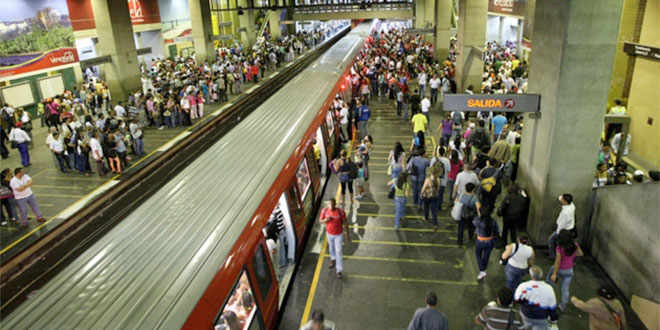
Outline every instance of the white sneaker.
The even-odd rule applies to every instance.
[[[487,273],[483,271],[481,271],[478,276],[477,279],[480,280],[481,280],[487,276]]]

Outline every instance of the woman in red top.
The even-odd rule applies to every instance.
[[[258,81],[259,71],[259,67],[256,63],[252,65],[251,70],[251,75],[252,75],[254,79],[254,83],[257,83]]]
[[[350,239],[348,235],[348,224],[346,221],[346,216],[343,209],[336,207],[336,200],[332,198],[327,202],[328,206],[321,211],[320,218],[320,223],[325,224],[330,256],[331,260],[330,269],[336,268],[337,277],[342,279],[343,263],[342,247],[343,241],[343,234],[346,235],[346,240],[350,243]],[[344,232],[343,229],[347,229]]]
[[[450,160],[450,170],[448,176],[447,186],[449,190],[449,196],[453,196],[454,183],[458,174],[463,167],[464,163],[460,158],[457,150],[452,150]],[[453,206],[453,199],[450,199],[450,206]]]

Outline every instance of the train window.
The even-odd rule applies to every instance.
[[[262,300],[265,301],[267,297],[271,287],[273,281],[270,270],[267,263],[263,246],[259,245],[255,253],[255,257],[253,261],[253,268],[257,282],[259,288],[262,296]]]
[[[332,136],[334,131],[334,119],[332,114],[333,110],[331,108],[327,113],[326,117],[326,121],[329,134],[329,136]]]
[[[240,277],[222,311],[214,328],[216,330],[240,330],[257,329],[261,327],[260,320],[255,321],[255,316],[258,312],[258,308],[255,301],[253,291],[248,279],[246,271],[243,271]]]
[[[302,198],[300,199],[304,200],[308,192],[311,185],[311,181],[308,167],[307,162],[303,159],[297,171],[296,176],[296,180],[298,187],[299,193],[300,191]]]
[[[295,186],[293,186],[289,189],[288,194],[289,192],[289,197],[288,201],[289,201],[290,210],[292,210],[292,219],[296,222],[301,221],[302,219],[302,210],[301,201],[299,197],[299,194]]]

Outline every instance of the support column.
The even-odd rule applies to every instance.
[[[195,49],[196,59],[198,62],[205,61],[215,61],[215,50],[212,38],[213,33],[210,3],[208,0],[188,0],[190,11],[193,42]]]
[[[535,41],[529,76],[529,92],[541,94],[541,119],[525,119],[523,139],[521,146],[519,176],[523,185],[528,191],[531,198],[531,206],[527,229],[533,241],[538,244],[543,244],[551,232],[559,210],[558,195],[569,192],[574,196],[578,232],[582,233],[586,218],[588,201],[592,189],[593,175],[596,165],[607,97],[614,60],[622,3],[618,0],[596,1],[563,1],[557,2],[537,1],[533,37]]]
[[[241,32],[239,33],[243,48],[247,48],[252,46],[256,41],[256,32],[254,29],[255,22],[254,15],[254,11],[252,10],[243,9],[243,14],[238,16],[240,25]],[[247,0],[238,0],[239,7],[246,8],[249,6]]]
[[[456,80],[458,91],[462,92],[467,86],[472,85],[477,91],[481,83],[481,77],[483,69],[482,51],[485,45],[487,18],[488,1],[480,0],[459,0],[459,19],[457,39],[457,46],[458,54],[456,62]]]
[[[499,16],[498,19],[499,20],[498,25],[498,38],[497,42],[500,44],[503,44],[503,36],[504,20],[504,16]]]
[[[129,13],[127,1],[99,0],[92,0],[92,4],[98,40],[97,49],[99,56],[110,55],[113,61],[102,65],[104,76],[114,102],[126,100],[128,95],[141,88],[140,75],[132,26]]]
[[[417,0],[419,1],[415,1],[415,18],[414,27],[418,29],[421,29],[425,27],[426,23],[426,7],[428,3],[432,3],[432,1],[426,0]]]
[[[435,19],[430,22],[435,22],[434,48],[437,58],[441,60],[447,58],[449,51],[451,35],[451,30],[452,0],[427,0],[427,3],[433,3],[434,7],[430,7],[435,11]]]
[[[269,17],[270,33],[272,38],[275,39],[280,38],[282,33],[281,32],[280,17],[283,11],[279,10],[269,10],[268,13],[269,13]]]

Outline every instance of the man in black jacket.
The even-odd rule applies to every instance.
[[[519,187],[515,182],[508,188],[508,193],[500,205],[497,213],[503,220],[502,238],[507,245],[507,232],[509,233],[512,242],[516,242],[517,234],[517,229],[521,227],[524,223],[527,216],[528,210],[529,199],[525,191]]]

